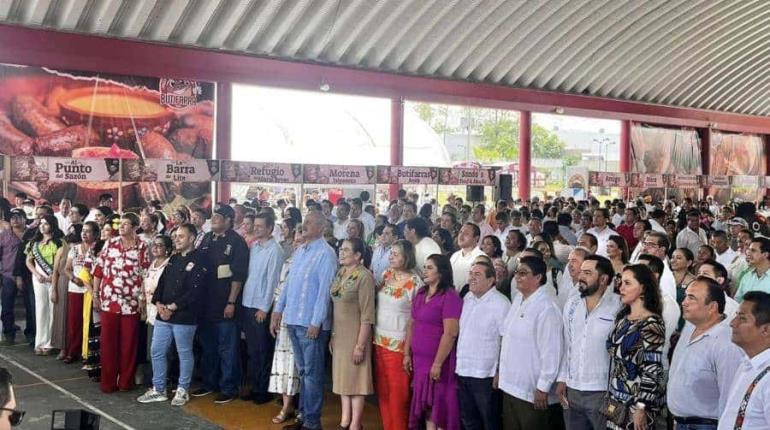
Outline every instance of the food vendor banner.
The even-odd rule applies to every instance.
[[[666,188],[700,188],[700,182],[699,175],[691,175],[669,174],[664,174],[664,181]]]
[[[759,187],[759,176],[737,175],[730,178],[730,183],[732,188],[743,188],[752,189],[754,194],[756,194],[756,191]]]
[[[393,166],[377,166],[377,183],[382,184],[422,184],[435,185],[438,181],[438,168],[432,167],[415,167]]]
[[[496,186],[497,169],[485,168],[456,168],[439,168],[439,172],[440,184],[447,185],[465,185],[488,186]]]
[[[627,187],[627,178],[625,173],[611,172],[601,172],[591,171],[589,177],[589,183],[591,186],[608,187]]]
[[[374,185],[376,181],[375,173],[376,169],[375,166],[361,166],[333,165],[303,164],[304,174],[304,182],[310,184],[344,184],[365,185],[369,184]]]
[[[214,140],[215,84],[167,77],[142,77],[0,64],[0,154],[15,156],[51,157],[82,159],[165,159],[170,160],[211,159]],[[124,210],[145,207],[149,200],[160,200],[162,205],[211,208],[211,183],[194,181],[142,182],[126,184],[120,189],[119,178],[112,180],[71,180],[78,174],[64,172],[60,178],[54,178],[49,169],[49,178],[35,181],[14,181],[9,184],[10,192],[25,191],[31,198],[48,200],[54,203],[65,197],[90,206],[95,206],[101,193],[112,193],[117,199],[120,192]],[[93,161],[80,165],[95,168]],[[101,174],[93,170],[91,176]],[[67,169],[77,168],[73,163]]]
[[[763,136],[752,134],[741,134],[724,132],[716,130],[711,130],[709,155],[710,159],[710,168],[709,173],[713,175],[742,176],[763,176],[769,173],[765,171],[766,159],[765,143]],[[735,186],[729,189],[724,188],[709,190],[709,194],[713,195],[717,201],[725,202],[732,198],[738,198],[749,201],[760,199],[764,192],[752,187]]]
[[[645,188],[664,188],[663,175],[661,174],[641,174],[642,182],[642,186]]]
[[[122,160],[122,175],[123,181],[130,182],[202,182],[219,181],[219,161],[198,159],[178,160],[145,159],[147,160]]]
[[[11,181],[32,182],[69,182],[73,183],[84,182],[110,182],[119,181],[119,159],[84,159],[53,157],[21,156],[11,157]]]
[[[569,189],[586,189],[589,185],[589,172],[586,167],[576,166],[570,166],[566,168],[566,182],[565,187]]]
[[[674,174],[697,175],[702,174],[701,145],[701,140],[697,130],[690,128],[658,127],[633,122],[630,135],[632,171],[644,174]],[[661,176],[660,181],[644,182],[639,183],[641,189],[632,190],[632,193],[646,195],[662,199],[666,193],[664,187],[664,182]],[[697,189],[672,188],[667,191],[668,197],[697,197]],[[653,187],[652,183],[659,184]]]
[[[276,163],[254,162],[246,162],[223,160],[221,163],[221,181],[228,182],[263,183],[302,183],[302,164]]]
[[[730,189],[730,177],[726,175],[702,175],[701,178],[702,186],[703,188],[726,189]]]

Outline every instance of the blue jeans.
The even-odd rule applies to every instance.
[[[200,327],[200,339],[202,346],[202,360],[203,388],[212,391],[217,391],[226,395],[236,395],[239,389],[240,377],[239,330],[235,317],[229,320],[217,321],[204,321]]]
[[[718,425],[708,424],[683,424],[675,423],[675,430],[716,430]]]
[[[300,408],[303,412],[303,426],[310,429],[321,429],[321,412],[323,404],[325,368],[325,356],[330,334],[329,330],[321,330],[318,337],[314,339],[307,338],[307,328],[302,326],[290,325],[287,328],[294,352],[295,363],[300,377]]]
[[[171,324],[156,318],[154,326],[151,350],[153,373],[153,385],[158,392],[166,392],[167,354],[172,342],[175,342],[178,353],[180,365],[179,387],[188,391],[194,365],[193,346],[193,340],[197,326],[195,325]]]

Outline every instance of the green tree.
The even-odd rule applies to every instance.
[[[481,162],[513,161],[517,159],[519,152],[519,144],[518,140],[519,126],[518,119],[506,111],[499,111],[495,110],[493,115],[488,115],[477,119],[479,123],[478,132],[480,136],[480,144],[474,148],[474,155]],[[532,124],[532,149],[533,157],[540,158],[564,158],[565,143],[555,133],[537,124]],[[570,160],[565,159],[565,163],[578,164],[573,156]]]

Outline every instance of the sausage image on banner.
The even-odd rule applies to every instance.
[[[214,142],[215,84],[206,82],[186,81],[197,90],[185,96],[184,103],[175,107],[164,102],[161,81],[175,81],[173,77],[166,79],[72,71],[60,71],[36,67],[0,65],[0,155],[75,158],[189,160],[193,158],[211,159]],[[33,173],[31,166],[25,180],[11,181],[8,192],[23,191],[34,198],[56,202],[65,196],[90,206],[96,205],[99,193],[112,193],[116,200],[120,191],[123,209],[130,209],[145,206],[149,200],[160,200],[161,204],[208,208],[211,203],[211,183],[129,182],[120,187],[119,182],[93,182],[74,180],[81,173],[71,173],[53,176],[47,179]],[[119,181],[120,175],[116,172],[112,177]]]

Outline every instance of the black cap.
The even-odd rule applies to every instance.
[[[235,215],[235,213],[231,206],[230,206],[226,204],[218,204],[215,208],[214,213],[222,216],[226,218],[234,219]]]
[[[18,216],[23,218],[24,220],[28,219],[24,210],[17,208],[15,208],[10,211],[10,217]]]

